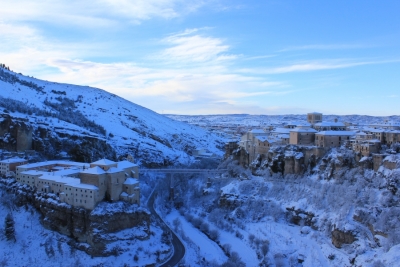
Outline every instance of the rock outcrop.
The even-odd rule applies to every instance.
[[[60,203],[57,196],[53,194],[32,193],[33,191],[29,186],[20,184],[10,180],[2,180],[2,183],[6,185],[7,191],[15,194],[17,198],[17,204],[22,206],[28,203],[32,204],[41,214],[41,222],[44,227],[68,236],[74,241],[71,244],[93,256],[107,256],[116,254],[112,251],[107,251],[106,246],[108,243],[115,242],[119,237],[111,235],[124,229],[137,228],[134,234],[124,237],[124,240],[133,239],[139,239],[143,240],[148,238],[150,234],[150,213],[147,209],[123,202],[110,203],[104,202],[99,203],[93,211],[80,208],[75,208],[65,203]],[[90,246],[79,244],[86,243]]]
[[[350,231],[343,231],[338,229],[334,229],[331,234],[332,234],[332,243],[335,247],[340,248],[341,248],[343,244],[352,244],[356,239],[355,235]]]
[[[58,158],[61,152],[68,152],[74,161],[85,162],[90,162],[102,158],[116,159],[116,153],[107,140],[97,135],[92,134],[88,132],[80,132],[74,129],[70,129],[61,127],[55,127],[44,122],[32,122],[27,119],[11,117],[8,113],[4,113],[0,115],[0,148],[10,151],[23,151],[32,149],[49,159]]]

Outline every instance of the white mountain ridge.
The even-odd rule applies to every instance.
[[[135,154],[139,163],[149,163],[157,165],[172,164],[187,164],[193,160],[192,151],[197,148],[203,148],[221,157],[224,140],[218,136],[201,128],[176,121],[101,89],[91,87],[45,81],[15,73],[2,68],[0,72],[0,94],[1,98],[7,98],[24,102],[28,106],[54,113],[60,112],[51,106],[51,103],[59,104],[65,99],[73,104],[70,112],[77,111],[84,115],[89,121],[93,121],[105,129],[107,134],[94,133],[75,125],[49,117],[45,117],[23,114],[16,112],[9,112],[13,116],[27,118],[31,121],[33,117],[35,121],[46,120],[49,124],[59,129],[72,130],[105,139],[116,150],[117,155],[130,154]]]

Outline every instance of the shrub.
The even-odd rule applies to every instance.
[[[214,229],[210,231],[209,234],[210,238],[214,241],[217,241],[218,240],[220,236],[220,232],[218,230]]]

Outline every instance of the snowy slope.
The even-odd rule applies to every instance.
[[[60,104],[62,98],[73,100],[72,110],[80,112],[88,119],[104,127],[108,133],[101,138],[107,138],[109,143],[116,149],[118,154],[130,153],[137,157],[139,161],[158,164],[171,163],[186,163],[191,160],[190,154],[194,148],[204,148],[218,155],[223,155],[218,147],[222,148],[223,139],[202,129],[182,122],[178,122],[110,93],[103,90],[86,86],[80,86],[50,82],[28,77],[2,69],[0,69],[0,97],[9,98],[21,101],[28,105],[52,112],[56,112],[48,103]],[[15,76],[10,80],[10,75]]]

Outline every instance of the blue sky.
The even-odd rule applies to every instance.
[[[61,1],[0,0],[0,61],[15,71],[45,80],[91,86],[101,88],[160,113],[189,114],[224,114],[237,113],[260,114],[301,114],[314,111],[333,114],[400,115],[400,28],[400,1],[374,1],[260,0],[256,1],[216,0],[139,0]]]

